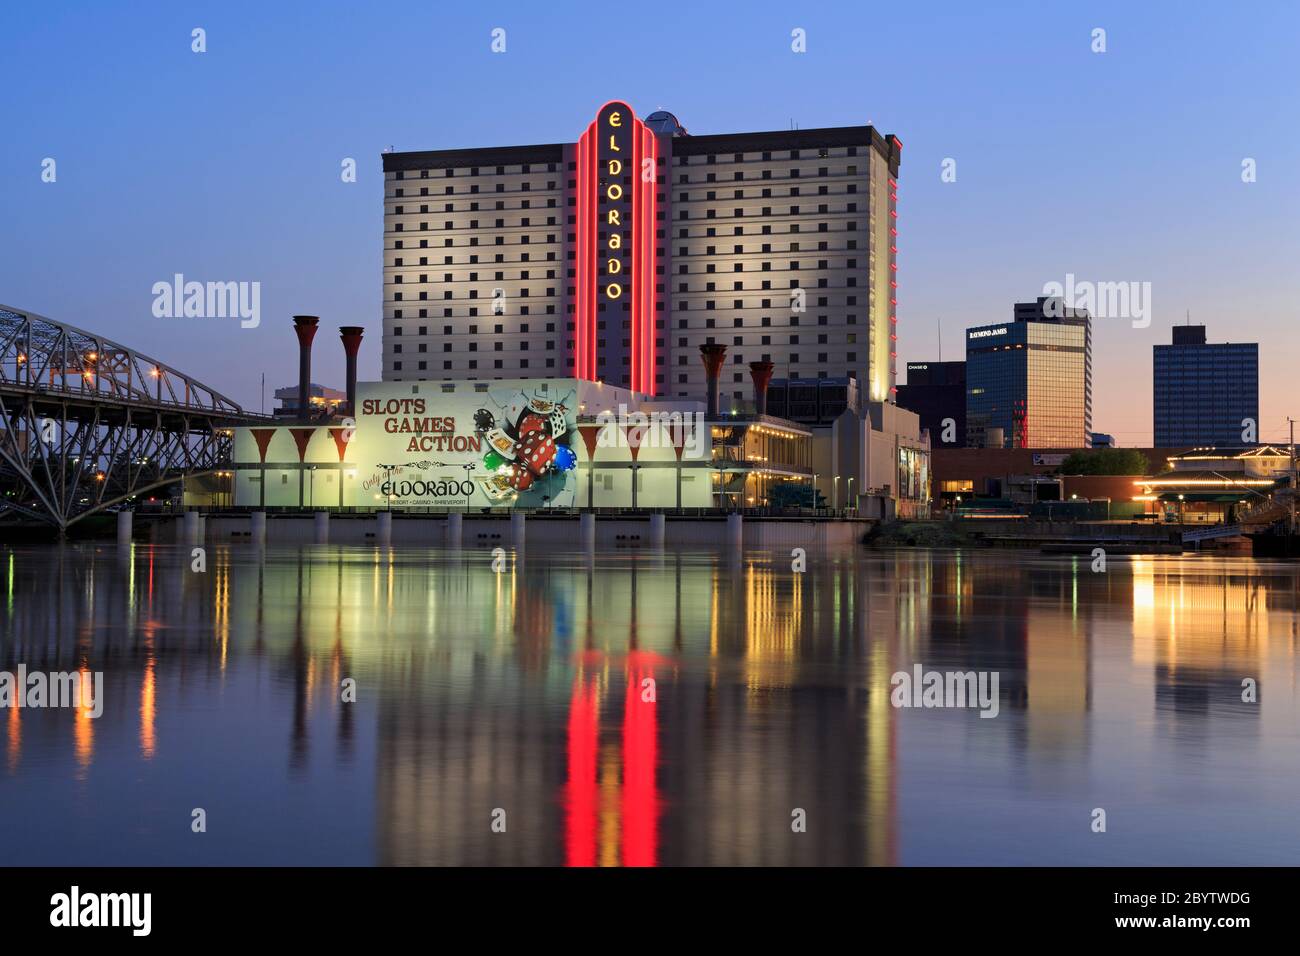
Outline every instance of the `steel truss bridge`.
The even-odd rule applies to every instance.
[[[47,522],[62,531],[87,516],[117,508],[137,496],[229,465],[233,426],[268,417],[249,413],[213,389],[155,359],[99,335],[28,312],[0,304],[0,518],[25,517]]]

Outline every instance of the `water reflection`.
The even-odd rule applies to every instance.
[[[5,709],[0,819],[58,820],[58,827],[8,828],[9,860],[32,863],[333,863],[617,866],[981,863],[1291,862],[1300,828],[1288,810],[1300,773],[1295,728],[1296,566],[1207,557],[1111,560],[1108,573],[1092,574],[1089,562],[997,552],[824,554],[799,575],[781,551],[727,559],[711,553],[512,554],[498,574],[491,553],[313,547],[289,550],[209,547],[206,572],[192,572],[188,549],[85,546],[10,550],[2,561],[7,599],[0,614],[0,670],[104,671],[105,714]],[[890,676],[919,662],[935,670],[998,670],[1000,717],[984,721],[974,711],[893,709]],[[1123,839],[1097,839],[1086,823],[1095,805],[1124,823]],[[187,819],[201,805],[219,839],[192,839]],[[341,702],[344,680],[356,680],[356,703]],[[1242,701],[1245,678],[1258,684],[1258,702]]]

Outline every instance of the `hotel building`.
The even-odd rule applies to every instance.
[[[383,380],[387,382],[566,377],[607,382],[651,397],[699,398],[707,387],[699,346],[719,343],[729,348],[719,387],[722,412],[743,406],[749,393],[748,362],[772,362],[778,379],[854,378],[864,401],[893,402],[896,373],[897,178],[902,144],[869,126],[690,136],[672,114],[661,111],[640,120],[625,102],[607,102],[573,143],[384,153]]]

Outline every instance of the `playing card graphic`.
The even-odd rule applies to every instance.
[[[558,439],[567,434],[566,409],[561,405],[552,410],[549,417],[550,425],[550,433],[553,438]]]
[[[501,428],[495,427],[488,431],[486,436],[488,443],[497,454],[508,461],[514,460],[516,456],[516,441]]]
[[[505,404],[499,423],[513,428],[517,426],[522,416],[529,411],[529,399],[521,390],[512,393],[509,399]]]
[[[511,498],[515,493],[515,489],[507,476],[494,474],[489,476],[478,476],[477,481],[480,488],[488,499],[493,502],[501,502]]]

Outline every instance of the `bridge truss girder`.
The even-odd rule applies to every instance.
[[[234,402],[190,376],[106,337],[0,304],[0,514],[15,513],[47,521],[61,530],[91,514],[112,508],[150,491],[221,468],[230,462],[231,426],[264,418],[247,413]]]
[[[65,399],[8,396],[0,392],[0,472],[10,479],[0,507],[48,522],[62,530],[88,515],[114,507],[143,494],[219,468],[230,461],[230,429],[214,425],[209,418],[183,411],[166,413],[158,409],[94,405],[75,408]]]

